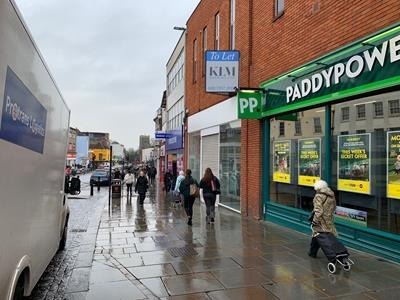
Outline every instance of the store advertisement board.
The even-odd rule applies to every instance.
[[[273,144],[273,182],[290,183],[291,181],[290,166],[291,146],[291,140],[286,140],[284,141],[275,141]]]
[[[311,138],[309,139],[300,139],[298,143],[298,184],[305,186],[314,186],[315,182],[319,180],[321,176],[321,138]]]
[[[349,208],[338,206],[337,205],[335,212],[335,217],[344,221],[361,226],[367,226],[367,212]]]
[[[400,199],[400,131],[388,131],[387,134],[387,197],[389,198]]]
[[[369,194],[371,193],[370,178],[370,168],[371,164],[370,155],[370,133],[364,134],[344,135],[338,136],[338,190],[358,193]]]

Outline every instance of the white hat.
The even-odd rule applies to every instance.
[[[318,191],[319,190],[325,188],[329,187],[328,186],[327,182],[323,180],[318,180],[314,185],[314,190]]]

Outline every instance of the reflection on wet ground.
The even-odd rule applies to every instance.
[[[352,257],[356,263],[351,272],[339,271],[335,276],[327,273],[325,257],[320,253],[318,259],[309,258],[306,254],[310,237],[267,222],[256,222],[222,208],[217,209],[216,224],[205,224],[205,208],[196,203],[194,208],[195,214],[192,228],[187,225],[183,207],[173,207],[170,199],[153,187],[143,206],[139,206],[135,195],[130,201],[125,198],[113,199],[111,211],[105,208],[102,216],[97,237],[93,264],[91,268],[89,290],[86,295],[86,299],[255,299],[312,299],[316,298],[359,299],[397,299],[400,294],[400,266],[351,249]]]

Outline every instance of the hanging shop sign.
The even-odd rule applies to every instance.
[[[354,224],[365,227],[367,226],[367,212],[349,208],[338,206],[337,206],[335,210],[335,216],[336,218],[346,222]]]
[[[321,138],[311,138],[309,139],[300,139],[298,143],[298,184],[305,186],[314,186],[315,182],[319,180],[321,176]]]
[[[238,119],[258,119],[262,118],[262,109],[263,93],[260,91],[239,91],[237,95],[238,103]]]
[[[240,56],[239,51],[219,51],[214,50],[210,51],[206,51],[205,56],[206,74],[205,78],[206,86],[206,92],[222,93],[235,92],[239,85],[239,60]]]
[[[349,45],[341,50],[332,53],[280,77],[261,84],[266,94],[266,106],[262,116],[268,116],[329,102],[335,100],[393,86],[400,84],[400,25],[385,32],[381,32],[363,41]]]
[[[370,155],[370,133],[365,134],[345,135],[338,136],[338,190],[358,193],[369,194],[371,193],[370,182],[370,168],[371,164]]]
[[[400,131],[392,131],[387,133],[387,197],[389,198],[400,199]]]
[[[290,139],[285,141],[275,141],[273,144],[273,181],[276,182],[287,183],[291,183],[291,173],[290,171],[291,167],[290,163],[291,153],[291,143]]]

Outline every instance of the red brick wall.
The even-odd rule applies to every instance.
[[[240,87],[257,87],[263,82],[290,70],[360,38],[400,21],[400,0],[295,0],[285,1],[284,15],[274,20],[274,0],[236,0],[236,48],[241,54]],[[229,49],[229,0],[202,0],[188,21],[187,26],[185,99],[191,115],[226,99],[227,97],[205,93],[205,83],[202,74],[204,60],[202,50],[202,30],[206,25],[208,29],[208,50],[214,49],[214,19],[216,12],[220,12],[220,49]],[[242,213],[256,218],[261,217],[261,179],[262,165],[261,122],[256,120],[247,121],[243,119],[242,124],[241,166],[241,197]],[[197,37],[199,65],[196,84],[192,82],[192,73],[193,41]]]

